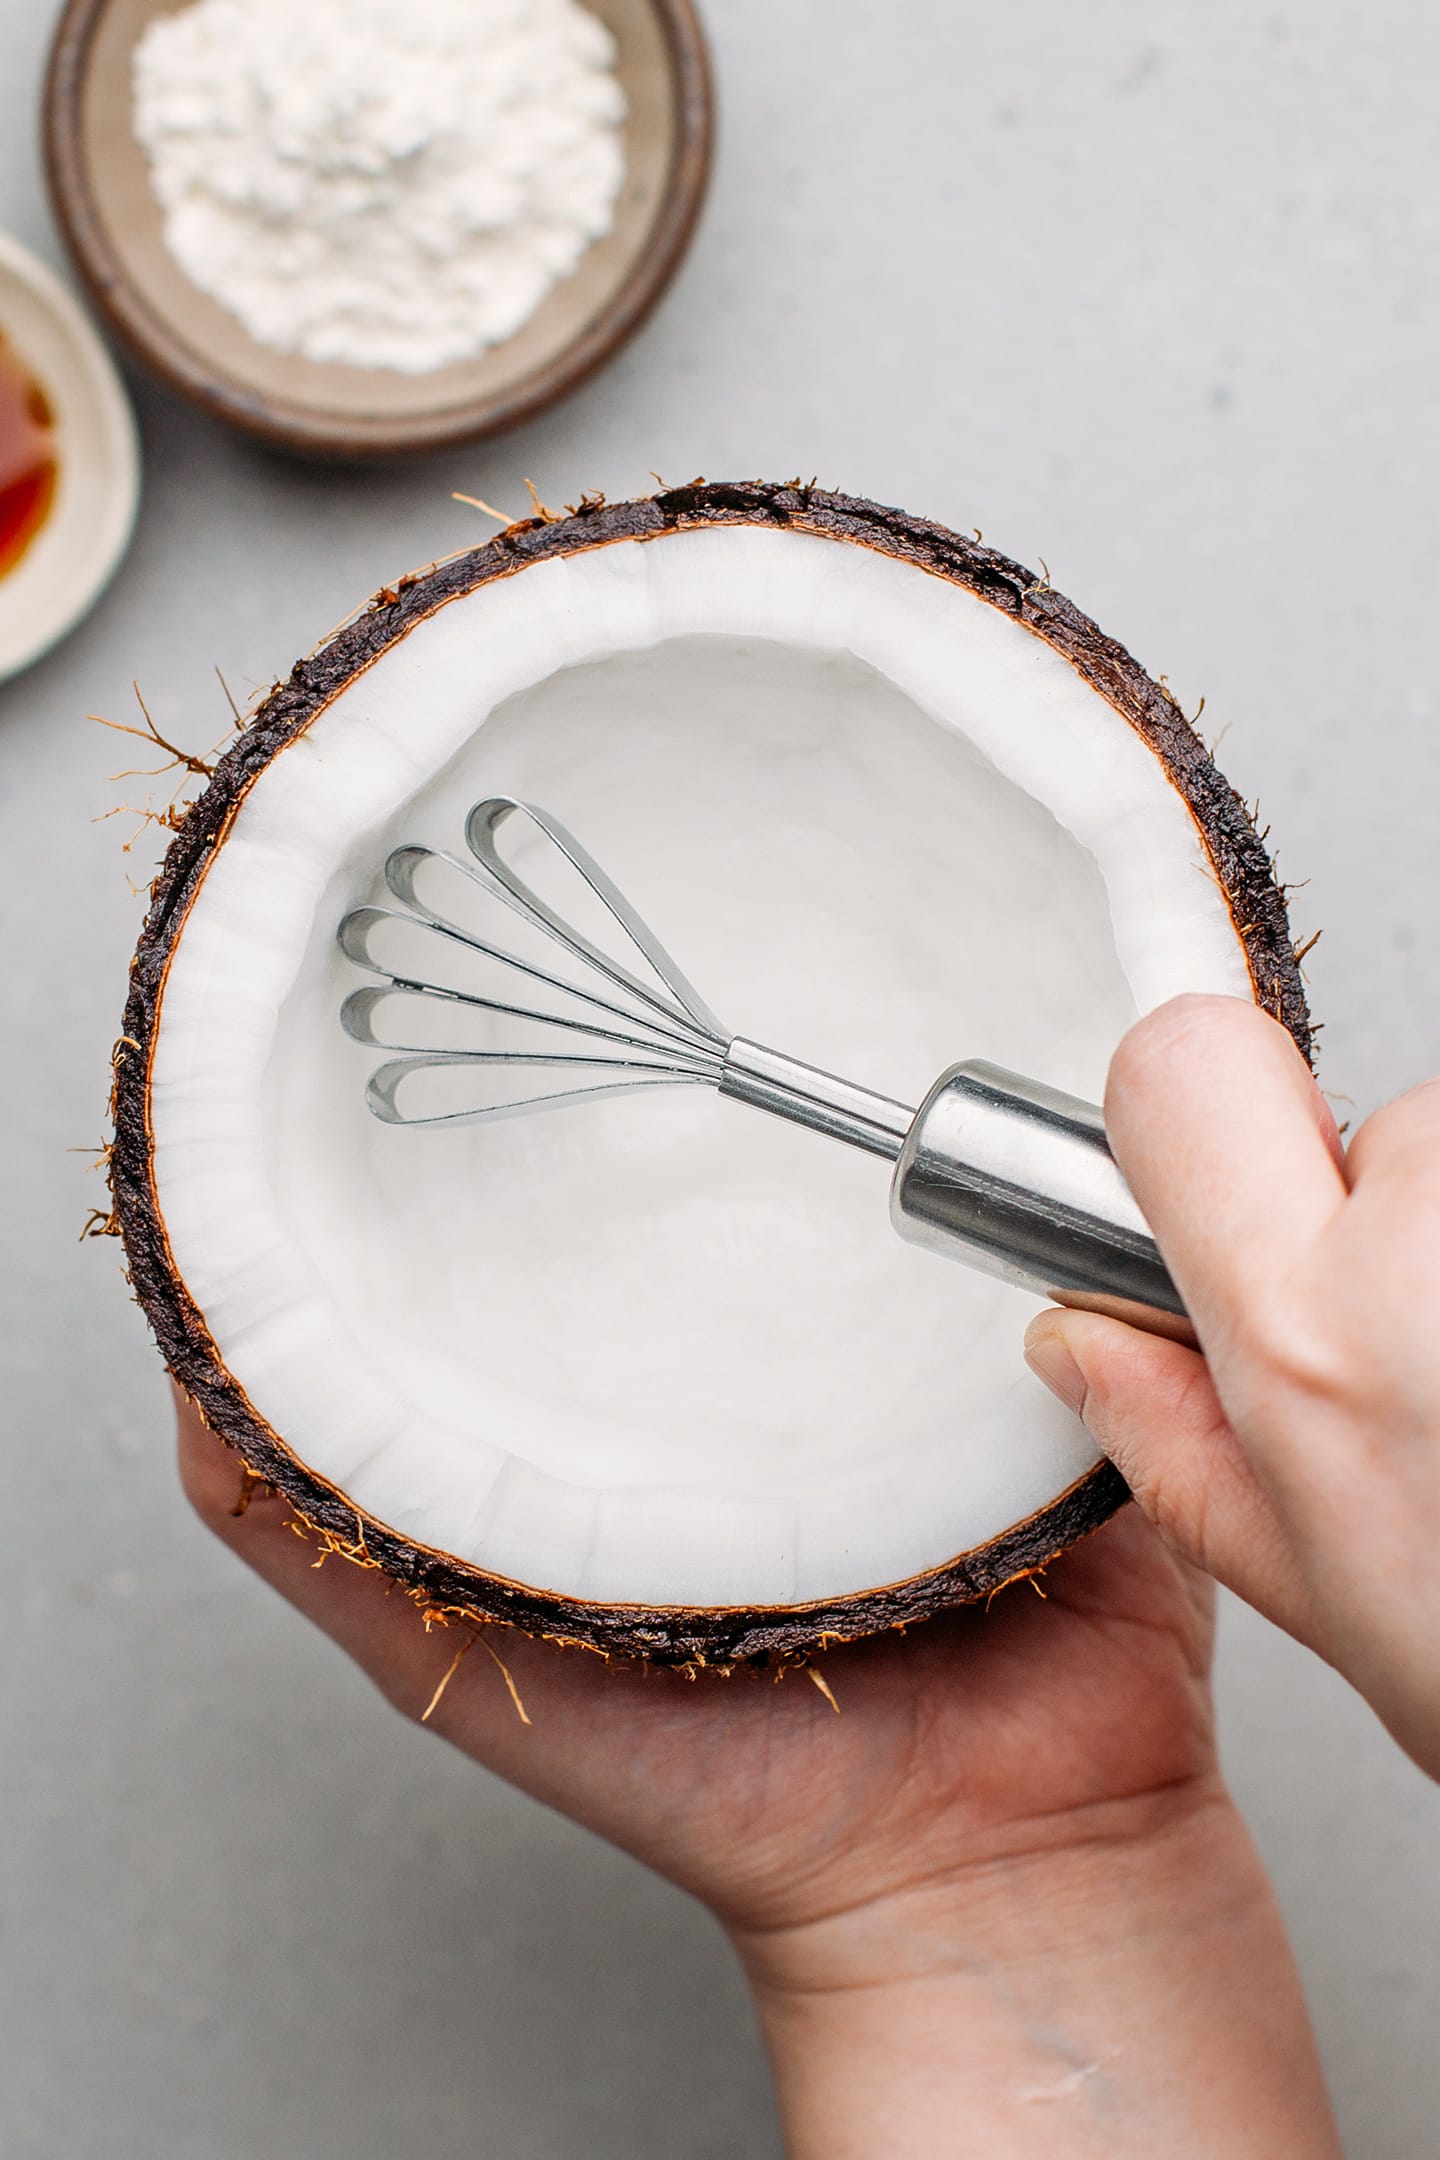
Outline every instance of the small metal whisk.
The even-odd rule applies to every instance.
[[[497,795],[474,805],[464,827],[470,860],[422,845],[401,845],[386,859],[385,883],[400,907],[359,906],[342,918],[337,939],[348,958],[380,979],[347,995],[339,1017],[353,1041],[391,1053],[367,1082],[367,1106],[382,1123],[402,1127],[460,1126],[652,1086],[699,1085],[894,1162],[890,1216],[901,1237],[1061,1302],[1114,1312],[1154,1331],[1188,1336],[1183,1304],[1109,1150],[1098,1107],[982,1060],[963,1062],[941,1074],[917,1110],[728,1031],[603,870],[557,820],[536,805]],[[512,818],[530,829],[579,877],[644,964],[649,980],[611,956],[546,903],[499,854],[496,836]],[[416,883],[437,864],[541,934],[543,959],[529,958],[421,900]],[[440,1072],[528,1083],[454,1109],[405,1108],[420,1076]],[[483,960],[500,988],[455,988],[433,980],[443,954]],[[484,1013],[495,1039],[437,1048],[445,1019]],[[383,956],[380,946],[419,933],[425,966],[415,973]],[[397,1004],[420,1041],[392,1039],[385,1022]]]

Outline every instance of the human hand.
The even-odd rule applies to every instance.
[[[1296,1979],[1263,1875],[1217,1775],[1208,1688],[1209,1587],[1170,1554],[1133,1510],[1053,1567],[1040,1596],[1020,1583],[992,1604],[827,1654],[823,1673],[840,1715],[806,1676],[650,1674],[492,1629],[454,1666],[465,1632],[423,1632],[415,1607],[380,1576],[328,1560],[294,1536],[284,1500],[260,1496],[239,1516],[240,1466],[180,1402],[181,1468],[188,1493],[211,1529],[348,1650],[402,1712],[419,1719],[450,1672],[428,1722],[479,1762],[628,1850],[703,1901],[727,1929],[747,1968],[773,2055],[792,2152],[835,2159],[987,2149],[1013,2154],[1250,2153],[1332,2155],[1333,2136]],[[530,1722],[523,1724],[486,1645],[509,1673]]]
[[[1034,1369],[1084,1420],[1169,1544],[1329,1660],[1367,1697],[1395,1738],[1432,1777],[1440,1776],[1440,1081],[1425,1084],[1368,1118],[1345,1151],[1317,1086],[1284,1029],[1243,1000],[1185,997],[1158,1010],[1127,1035],[1112,1063],[1104,1110],[1113,1148],[1190,1311],[1204,1355],[1091,1314],[1052,1310],[1031,1323],[1026,1352]]]

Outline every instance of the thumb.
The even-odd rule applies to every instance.
[[[1025,1357],[1035,1374],[1082,1419],[1091,1436],[1120,1471],[1139,1506],[1173,1548],[1286,1628],[1303,1636],[1308,1601],[1295,1562],[1271,1505],[1217,1397],[1204,1357],[1189,1347],[1094,1313],[1052,1308],[1036,1316],[1025,1333]]]

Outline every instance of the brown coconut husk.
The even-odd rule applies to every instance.
[[[911,1579],[801,1606],[702,1608],[590,1603],[502,1579],[402,1536],[311,1470],[257,1411],[225,1364],[172,1258],[154,1184],[149,1079],[166,972],[192,903],[249,787],[349,683],[448,601],[549,557],[706,526],[744,524],[803,532],[882,552],[964,587],[1053,647],[1148,745],[1191,810],[1246,957],[1256,1002],[1282,1023],[1308,1058],[1313,1035],[1284,898],[1256,824],[1168,690],[1049,583],[981,542],[889,508],[807,485],[697,482],[617,505],[591,495],[562,516],[540,509],[477,547],[388,585],[269,692],[180,820],[156,883],[136,953],[115,1064],[114,1133],[108,1172],[132,1282],[168,1366],[213,1431],[236,1451],[248,1479],[273,1486],[325,1550],[386,1571],[428,1612],[480,1625],[499,1621],[540,1637],[671,1667],[728,1669],[742,1663],[802,1662],[828,1645],[923,1619],[1034,1574],[1110,1517],[1129,1496],[1118,1470],[1102,1461],[1043,1509],[990,1542]]]

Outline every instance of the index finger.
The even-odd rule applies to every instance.
[[[1323,1236],[1346,1199],[1339,1137],[1313,1076],[1285,1029],[1241,998],[1186,996],[1170,1002],[1143,1020],[1124,1038],[1112,1061],[1105,1099],[1106,1128],[1117,1160],[1155,1236],[1201,1338],[1235,1333]]]

